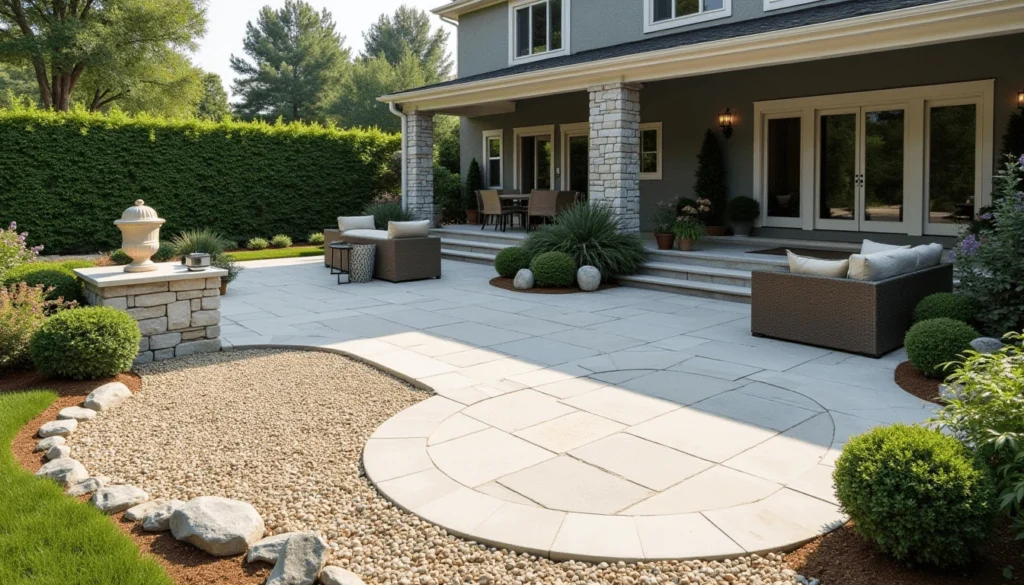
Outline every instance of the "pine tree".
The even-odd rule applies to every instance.
[[[726,182],[726,172],[722,150],[715,133],[709,129],[706,133],[698,158],[698,163],[694,193],[696,199],[707,199],[711,202],[710,211],[707,215],[706,220],[709,225],[724,225],[724,212],[728,197]]]
[[[432,32],[430,17],[425,11],[403,5],[397,9],[393,16],[383,15],[364,34],[365,49],[363,54],[364,58],[382,57],[395,67],[399,64],[407,52],[412,54],[421,66],[428,84],[446,80],[451,76],[453,65],[447,50],[448,32],[442,29]]]

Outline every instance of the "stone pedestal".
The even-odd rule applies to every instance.
[[[80,269],[74,271],[85,283],[86,298],[89,305],[113,307],[126,312],[138,321],[142,337],[136,365],[199,353],[220,351],[220,279],[228,274],[226,270],[213,268],[193,273],[177,263],[158,264],[155,271],[139,273],[125,273],[122,267],[111,267]]]

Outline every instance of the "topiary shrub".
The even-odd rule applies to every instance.
[[[730,199],[726,205],[725,212],[726,217],[731,221],[740,222],[751,222],[756,220],[760,215],[760,206],[758,202],[750,197],[742,196]]]
[[[273,248],[286,248],[291,247],[293,243],[292,239],[288,236],[283,234],[279,234],[272,237],[269,245]]]
[[[960,356],[970,348],[970,342],[981,336],[976,330],[964,322],[946,318],[939,318],[922,321],[914,325],[905,336],[905,345],[910,363],[925,375],[931,377],[941,377],[945,369],[944,364],[960,361]]]
[[[500,276],[507,278],[514,278],[521,269],[529,268],[531,263],[531,257],[523,247],[510,247],[502,250],[496,256],[494,265],[496,270]]]
[[[913,318],[915,323],[931,319],[942,318],[948,318],[967,323],[973,322],[976,314],[975,305],[969,297],[952,293],[936,293],[923,298],[914,310]]]
[[[971,561],[981,544],[991,533],[995,516],[994,483],[990,473],[963,444],[939,431],[912,426],[896,425],[878,428],[849,440],[839,458],[833,475],[838,499],[844,512],[854,523],[855,530],[899,561],[932,565],[940,568],[963,565]]]
[[[60,297],[69,302],[82,300],[83,292],[82,285],[71,269],[65,268],[59,264],[35,262],[35,263],[23,264],[7,271],[3,284],[8,287],[23,282],[31,287],[42,286],[47,290],[46,300],[55,300]]]
[[[266,249],[270,246],[270,242],[263,238],[256,237],[249,240],[246,245],[247,249],[257,251]]]
[[[536,256],[529,266],[535,277],[536,286],[543,288],[565,288],[574,286],[577,268],[573,259],[567,254],[563,252],[549,252]]]
[[[325,235],[321,232],[311,234],[308,238],[308,243],[315,246],[323,246],[325,242]]]
[[[126,313],[110,307],[88,307],[61,312],[48,319],[32,336],[29,346],[29,353],[36,368],[44,374],[75,379],[93,379],[113,376],[130,369],[138,353],[141,336],[138,325],[134,319]]]
[[[647,252],[639,235],[621,232],[618,220],[603,206],[598,204],[577,204],[563,211],[556,216],[552,225],[543,227],[531,234],[522,245],[533,259],[546,252],[563,252],[569,255],[577,266],[591,265],[597,268],[606,280],[615,276],[635,274],[646,260]]]

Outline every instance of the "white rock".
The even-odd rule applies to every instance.
[[[272,565],[277,563],[280,554],[285,543],[294,533],[284,533],[265,538],[252,545],[248,550],[246,558],[246,563],[251,563],[261,561]]]
[[[96,389],[88,395],[83,405],[84,407],[98,412],[102,412],[117,406],[132,395],[130,390],[123,383],[117,382],[111,382]]]
[[[71,449],[68,445],[57,445],[50,448],[45,455],[46,459],[50,461],[70,457]]]
[[[66,439],[60,436],[52,436],[39,441],[34,449],[34,452],[44,452],[55,446],[65,445]]]
[[[535,285],[535,278],[533,272],[528,269],[521,269],[516,275],[513,283],[515,288],[519,290],[527,290],[532,289]]]
[[[81,496],[92,493],[108,484],[109,483],[109,479],[103,476],[93,476],[71,487],[67,491],[67,495],[74,497]]]
[[[142,526],[143,530],[150,532],[162,532],[170,530],[170,519],[174,512],[186,503],[180,500],[170,500],[151,510],[144,516]]]
[[[586,292],[592,292],[598,290],[600,286],[602,277],[600,272],[596,267],[590,266],[582,266],[577,272],[577,283],[580,289]]]
[[[37,477],[45,477],[53,480],[65,487],[78,484],[86,480],[89,476],[88,472],[82,464],[76,460],[69,458],[64,458],[51,461],[43,465],[35,474]]]
[[[137,522],[142,520],[149,512],[165,503],[165,500],[159,499],[157,500],[152,500],[141,503],[126,510],[123,519],[132,522]]]
[[[999,339],[987,337],[982,337],[974,340],[970,343],[971,347],[979,353],[986,354],[996,353],[1004,347],[1004,343]]]
[[[314,532],[302,532],[294,534],[286,540],[278,560],[266,583],[268,585],[313,585],[316,581],[327,560],[329,548],[324,539]]]
[[[329,566],[324,568],[320,575],[320,580],[323,585],[365,585],[364,581],[357,575],[350,571],[334,566]]]
[[[170,522],[171,531],[176,539],[187,542],[215,556],[230,556],[244,553],[249,546],[263,537],[265,526],[262,518],[250,504],[225,498],[205,496],[190,500],[172,514]]]
[[[56,420],[43,424],[40,428],[38,432],[39,437],[44,438],[52,437],[56,436],[67,437],[74,433],[77,429],[78,425],[78,421],[74,420]]]
[[[91,409],[74,406],[62,409],[57,416],[58,420],[67,420],[86,421],[94,419],[97,415],[97,411]]]
[[[115,514],[121,512],[145,502],[150,498],[146,492],[133,486],[119,485],[102,487],[93,495],[92,502],[98,509],[107,514]]]

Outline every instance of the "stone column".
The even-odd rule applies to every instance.
[[[407,114],[406,161],[406,196],[407,210],[418,220],[430,219],[433,217],[434,195],[433,163],[434,157],[434,115],[416,112]]]
[[[638,232],[640,228],[640,189],[639,185],[640,169],[640,85],[615,83],[590,88],[590,136],[589,195],[591,203],[605,205],[618,219],[623,232]]]

